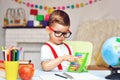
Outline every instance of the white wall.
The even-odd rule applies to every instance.
[[[116,19],[120,19],[120,15],[119,17],[120,12],[119,10],[120,4],[119,6],[120,0],[100,0],[102,1],[97,0],[99,1],[91,5],[88,5],[82,8],[68,9],[64,10],[69,14],[71,21],[71,29],[73,33],[72,37],[71,38],[72,40],[76,39],[74,37],[76,36],[76,32],[78,28],[78,27],[81,23],[86,21],[89,20],[95,20],[103,18],[105,18],[110,19],[108,18]],[[3,28],[2,29],[3,25],[3,19],[5,15],[7,7],[8,8],[16,8],[23,7],[26,11],[27,16],[28,18],[30,8],[27,7],[23,4],[19,4],[12,0],[0,0],[0,15],[1,13],[0,18],[0,45],[4,45],[5,43],[4,39],[5,33],[3,32],[5,32]],[[88,0],[63,0],[65,1],[61,0],[24,0],[22,1],[27,2],[29,1],[30,3],[45,5],[47,4],[47,6],[52,6],[50,7],[57,6],[70,5],[82,2],[88,2]],[[47,12],[47,11],[42,10],[40,11],[39,9],[39,13],[44,14],[48,13]]]

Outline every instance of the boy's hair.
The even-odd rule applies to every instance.
[[[65,26],[70,26],[70,19],[67,13],[61,10],[55,10],[54,12],[53,10],[53,14],[52,12],[49,18],[48,25],[48,26],[52,26],[53,23],[57,23]]]

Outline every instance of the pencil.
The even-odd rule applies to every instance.
[[[63,78],[67,79],[67,77],[60,75],[55,73],[55,75],[60,77]]]
[[[64,72],[63,74],[68,77],[68,78],[73,79],[74,77]]]

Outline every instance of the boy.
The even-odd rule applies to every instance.
[[[70,30],[69,31],[70,24],[70,20],[68,14],[61,10],[55,10],[50,16],[49,18],[48,25],[46,28],[46,29],[49,34],[49,41],[44,44],[41,48],[41,63],[42,69],[46,71],[53,70],[66,70],[68,67],[69,63],[75,61],[76,59],[77,58],[73,56],[72,53],[72,48],[68,45],[62,42],[66,39],[65,38],[71,37],[69,36],[72,34]]]

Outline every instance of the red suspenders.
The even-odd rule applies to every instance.
[[[49,46],[54,56],[54,58],[57,58],[58,56],[56,52],[52,46],[50,44],[46,43],[45,44]],[[72,55],[71,51],[69,47],[65,42],[64,44],[67,48],[69,52],[69,55]],[[62,70],[62,65],[60,63],[58,66],[59,71],[60,70]]]
[[[65,42],[64,44],[67,48],[69,52],[69,55],[72,55],[71,51],[69,47]]]

